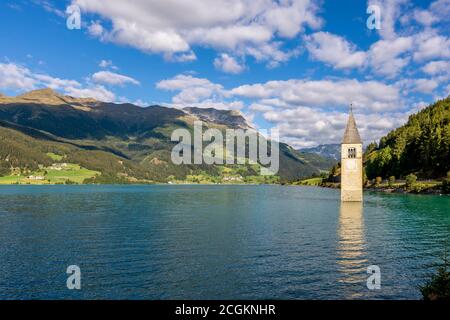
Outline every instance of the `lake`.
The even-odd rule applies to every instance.
[[[421,299],[418,287],[434,272],[450,233],[450,197],[442,196],[366,193],[364,204],[340,204],[339,190],[292,186],[151,185],[147,186],[0,186],[0,299]],[[68,265],[78,265],[81,270],[81,290],[67,290]],[[369,265],[378,265],[381,272],[381,290],[369,290],[366,285]]]

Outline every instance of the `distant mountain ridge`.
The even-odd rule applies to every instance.
[[[185,107],[182,110],[188,113],[197,117],[201,120],[207,122],[211,122],[235,128],[246,129],[252,128],[247,122],[241,112],[233,110],[220,110],[212,108]]]
[[[28,103],[32,103],[50,105],[55,105],[70,104],[74,106],[94,106],[99,102],[92,98],[73,98],[75,97],[61,95],[49,88],[45,88],[31,91],[14,97],[10,97],[2,94],[0,94],[0,104]]]
[[[341,157],[341,145],[339,144],[324,144],[320,145],[316,146],[318,147],[304,148],[297,150],[304,153],[310,153],[317,154],[323,157],[333,159],[339,161]]]
[[[15,97],[0,96],[0,138],[3,142],[0,146],[0,176],[20,171],[31,172],[52,162],[48,154],[91,170],[103,173],[92,182],[141,181],[165,182],[174,180],[196,179],[202,181],[202,177],[220,182],[219,178],[210,178],[226,175],[234,175],[244,181],[249,181],[259,174],[258,168],[251,165],[232,166],[204,165],[174,165],[170,159],[170,153],[175,144],[170,138],[173,130],[179,128],[192,129],[194,121],[203,120],[206,127],[214,127],[223,130],[227,128],[246,128],[250,127],[240,112],[224,110],[192,108],[176,109],[156,105],[143,108],[132,104],[118,104],[101,102],[94,99],[83,99],[61,95],[50,89],[40,89]],[[286,144],[280,143],[280,181],[291,181],[317,174],[326,169],[320,158],[300,154]]]

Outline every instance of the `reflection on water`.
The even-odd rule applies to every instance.
[[[357,291],[361,291],[361,284],[364,284],[365,271],[368,265],[367,255],[365,250],[366,244],[364,229],[363,206],[362,202],[342,202],[340,206],[340,211],[338,233],[337,262],[341,276],[339,282],[350,285],[357,285]],[[356,298],[357,296],[352,295],[352,298]]]
[[[365,194],[364,209],[361,203],[340,203],[339,190],[321,188],[276,186],[162,186],[65,186],[0,186],[0,299],[266,299],[417,299],[421,297],[419,288],[429,276],[442,253],[442,243],[448,238],[450,227],[450,197],[401,195]],[[82,290],[68,290],[66,268],[74,264],[79,265],[82,272]],[[381,268],[382,290],[368,290],[366,283],[368,265],[377,265]]]

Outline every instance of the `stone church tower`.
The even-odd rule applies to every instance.
[[[359,134],[353,114],[352,109],[350,109],[350,113],[341,148],[341,201],[348,202],[361,202],[363,199],[363,184],[362,141]]]

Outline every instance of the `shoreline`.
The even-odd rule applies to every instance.
[[[194,183],[190,182],[184,183],[166,183],[162,182],[146,183],[145,182],[141,183],[132,182],[130,183],[76,183],[72,184],[54,183],[0,183],[0,187],[5,186],[51,186],[49,187],[58,186],[145,186],[178,186],[182,185],[197,186],[263,186],[274,185],[290,187],[315,187],[333,189],[340,189],[340,184],[327,182],[315,185],[301,184],[297,182],[287,183],[211,183]],[[396,194],[429,195],[450,195],[443,192],[439,185],[438,185],[420,190],[407,190],[405,185],[394,187],[382,186],[376,187],[372,186],[363,188],[363,191],[377,192],[381,193]]]
[[[0,184],[0,187],[5,186],[23,186],[27,187],[32,186],[47,186],[51,187],[58,186],[181,186],[250,186],[271,186],[273,185],[289,187],[313,187],[329,189],[339,189],[341,188],[328,185],[310,185],[288,184],[262,184],[230,183],[223,184],[215,183],[217,184],[207,183],[127,183],[83,184],[36,184]],[[379,188],[370,187],[368,188],[364,188],[363,191],[375,192],[393,194],[402,194],[425,195],[449,195],[444,193],[439,189],[421,191],[421,192],[408,191],[402,188],[387,188],[383,187]]]
[[[449,195],[445,193],[441,190],[441,185],[436,185],[432,186],[422,189],[414,189],[408,190],[405,185],[401,185],[396,187],[391,187],[382,185],[384,186],[375,187],[373,186],[363,188],[363,191],[367,191],[384,193],[395,194],[404,194],[427,195]],[[318,187],[336,189],[340,189],[340,183],[323,183],[318,185]],[[418,181],[418,186],[420,183]]]
[[[156,185],[171,186],[190,185],[194,186],[196,185],[211,186],[222,185],[229,186],[227,185],[238,186],[265,186],[270,185],[291,186],[291,184],[287,184],[273,183],[274,184],[263,183],[259,184],[255,183],[77,183],[73,184],[53,183],[41,183],[43,184],[35,183],[19,183],[21,184],[14,183],[10,184],[6,183],[0,183],[0,187],[3,186],[136,186],[145,185],[149,186]]]

